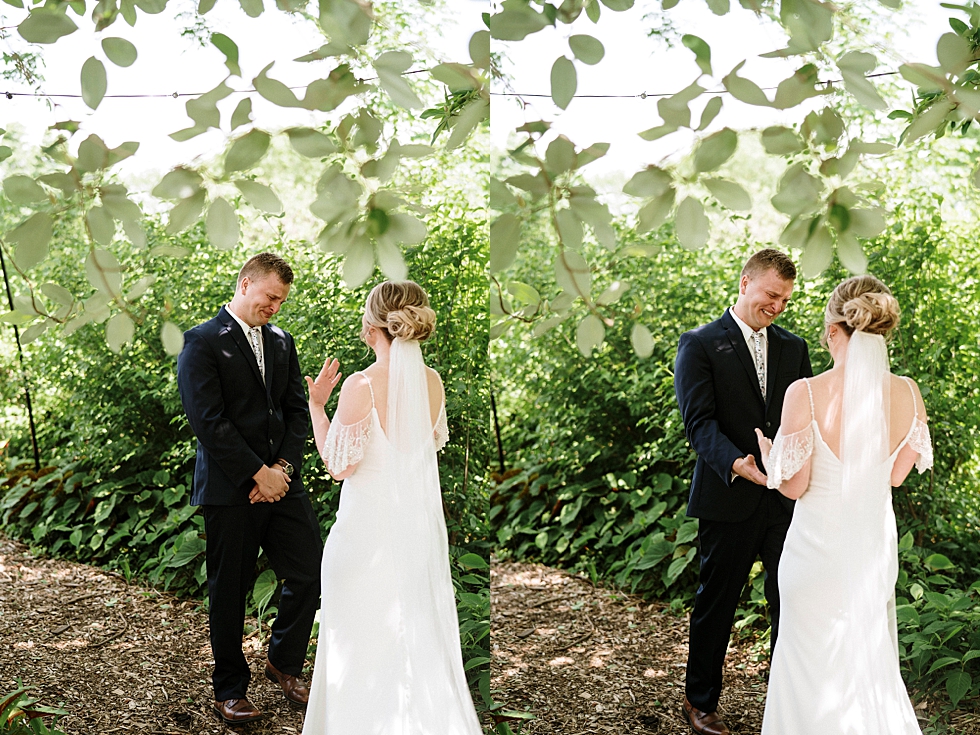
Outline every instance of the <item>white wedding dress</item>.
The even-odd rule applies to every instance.
[[[322,562],[322,594],[317,651],[303,735],[481,735],[480,727],[464,673],[436,457],[448,437],[444,404],[435,428],[431,423],[425,374],[418,343],[394,340],[389,371],[388,436],[382,427],[373,400],[370,414],[360,423],[347,426],[332,421],[323,451],[324,462],[338,472],[357,461],[356,471],[343,482],[338,513],[325,544]],[[397,392],[411,391],[407,404],[413,408],[406,417],[406,403],[396,406]],[[414,428],[404,423],[407,418],[416,421]]]
[[[897,449],[854,481],[855,492],[848,494],[844,465],[823,440],[816,419],[805,430],[784,436],[778,433],[767,464],[771,488],[797,473],[808,458],[811,462],[809,486],[796,505],[778,568],[781,609],[779,636],[772,663],[762,730],[763,735],[922,735],[900,674],[894,596],[898,570],[896,522],[891,503],[890,472],[899,451],[908,443],[920,454],[916,464],[920,473],[932,465],[932,450],[927,427],[916,413],[909,431]],[[812,392],[809,405],[814,416]]]

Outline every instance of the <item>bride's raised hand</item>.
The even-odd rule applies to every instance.
[[[332,392],[341,379],[342,375],[339,371],[339,364],[338,360],[327,357],[321,370],[315,379],[305,376],[309,392],[309,403],[314,406],[323,407],[329,399]]]
[[[755,431],[757,438],[763,463],[767,468],[770,453],[773,445],[772,441],[766,437],[760,429],[756,427]]]

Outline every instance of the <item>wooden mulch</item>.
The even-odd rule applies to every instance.
[[[593,586],[587,579],[538,564],[498,563],[491,570],[492,616],[492,682],[495,698],[507,710],[533,713],[533,720],[508,722],[520,735],[604,735],[689,735],[690,731],[681,717],[687,649],[688,619],[674,614],[662,604],[644,602],[641,598]],[[725,684],[719,708],[734,735],[754,735],[760,732],[765,699],[769,657],[749,641],[734,641],[726,659]],[[950,728],[931,730],[959,735],[980,735],[980,712],[958,711],[944,717]],[[939,703],[923,701],[916,706],[925,727]]]
[[[249,691],[250,700],[266,714],[265,719],[231,730],[212,715],[211,658],[206,614],[198,601],[181,600],[167,594],[129,584],[120,577],[87,565],[33,557],[23,545],[0,537],[0,694],[15,689],[19,677],[45,705],[60,706],[70,713],[56,725],[70,735],[106,735],[113,733],[156,735],[212,734],[237,732],[252,735],[302,732],[303,713],[290,706],[275,685],[264,678],[265,650],[255,635],[244,641],[253,676]]]

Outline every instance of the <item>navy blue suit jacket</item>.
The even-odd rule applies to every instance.
[[[674,386],[687,437],[698,456],[686,515],[713,521],[744,521],[751,515],[766,492],[773,492],[740,477],[731,480],[731,468],[736,459],[753,453],[759,466],[763,468],[754,429],[759,428],[770,438],[774,438],[780,424],[784,396],[788,386],[799,378],[813,376],[807,346],[803,339],[775,325],[767,327],[768,361],[766,400],[762,395],[753,361],[742,333],[727,309],[721,318],[683,334],[680,339],[675,366]]]
[[[263,465],[273,465],[280,457],[295,467],[287,496],[304,493],[301,472],[304,448],[308,427],[308,409],[296,350],[292,337],[280,328],[270,325],[262,326],[266,375],[264,386],[253,352],[241,327],[223,306],[216,317],[185,332],[183,349],[178,358],[177,381],[185,413],[198,442],[191,505],[240,505],[249,503],[249,493],[254,485],[253,476]]]

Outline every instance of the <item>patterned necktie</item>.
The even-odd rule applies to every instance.
[[[263,353],[261,346],[261,327],[255,327],[249,328],[248,333],[249,342],[255,356],[260,373],[264,384],[265,381],[265,369]]]
[[[762,336],[761,332],[753,332],[752,336],[754,343],[754,356],[758,379],[763,398],[766,396],[765,373],[765,367],[764,356],[762,346]]]

